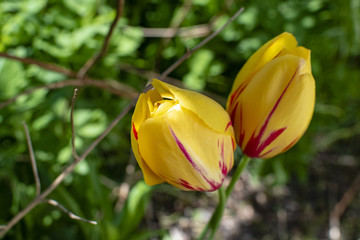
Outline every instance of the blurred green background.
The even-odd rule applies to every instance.
[[[336,233],[330,234],[330,214],[348,188],[353,189],[353,197],[340,217],[340,236],[344,239],[360,239],[360,200],[358,188],[350,188],[360,171],[360,96],[360,0],[290,0],[244,1],[222,0],[147,1],[135,0],[125,2],[123,16],[120,20],[111,39],[107,54],[89,70],[88,76],[120,89],[124,83],[128,94],[120,91],[116,93],[94,86],[80,87],[76,101],[74,113],[77,151],[80,155],[122,110],[136,93],[142,91],[147,81],[163,71],[206,36],[223,24],[243,5],[246,9],[239,17],[210,42],[196,52],[170,75],[169,82],[209,95],[224,105],[236,74],[251,54],[265,42],[284,31],[293,33],[300,44],[312,50],[312,66],[317,88],[316,108],[311,125],[302,140],[288,152],[266,161],[255,159],[250,165],[229,201],[217,238],[222,239],[336,239]],[[79,216],[98,221],[98,225],[73,220],[54,206],[42,204],[35,208],[6,235],[5,239],[192,239],[197,236],[216,205],[216,193],[183,192],[165,184],[151,188],[142,183],[142,175],[132,154],[129,138],[131,113],[129,113],[56,190],[48,197],[56,200]],[[0,225],[5,224],[35,197],[35,185],[22,122],[26,122],[29,126],[43,190],[73,161],[71,147],[70,109],[74,86],[52,89],[40,89],[19,98],[13,103],[0,109]],[[60,65],[77,72],[90,57],[99,50],[116,13],[116,0],[0,0],[0,52]],[[26,90],[46,84],[53,84],[71,79],[65,75],[0,57],[0,103]],[[241,157],[238,149],[235,158]]]

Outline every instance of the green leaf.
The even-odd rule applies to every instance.
[[[100,110],[95,110],[79,109],[74,112],[74,122],[76,130],[76,133],[80,136],[86,138],[92,138],[96,137],[102,133],[105,129],[107,125],[106,117],[104,113]]]
[[[132,27],[126,27],[121,34],[117,34],[112,41],[112,42],[116,42],[116,50],[115,50],[118,54],[120,56],[125,56],[132,55],[139,47],[143,39],[143,33],[141,29],[140,28]]]
[[[140,223],[145,213],[145,211],[150,200],[151,194],[153,188],[147,185],[142,181],[139,181],[131,190],[129,194],[128,198],[122,211],[118,225],[120,227],[121,239],[129,239],[132,233],[133,233],[137,230]]]
[[[22,64],[11,60],[4,59],[0,59],[0,99],[7,99],[17,94],[26,84],[25,76]]]
[[[196,52],[189,63],[190,71],[189,73],[185,75],[184,80],[185,87],[195,90],[199,91],[204,89],[206,85],[206,76],[209,70],[210,65],[214,57],[214,53],[212,51],[204,49],[200,49],[200,50]]]
[[[68,9],[72,11],[80,16],[84,16],[90,12],[94,11],[95,5],[96,7],[96,2],[98,2],[98,0],[75,0],[77,1],[69,0],[65,0],[62,2],[64,2]]]

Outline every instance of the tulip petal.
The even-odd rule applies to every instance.
[[[289,87],[285,93],[281,102],[269,123],[269,129],[273,128],[276,123],[277,126],[279,122],[286,122],[288,126],[286,131],[284,131],[283,135],[268,146],[268,150],[277,145],[281,147],[273,153],[268,155],[269,157],[285,151],[295,144],[305,132],[310,123],[314,111],[315,95],[315,82],[313,76],[310,74],[303,74],[290,84]]]
[[[292,49],[297,46],[297,42],[293,35],[289,33],[284,32],[266,43],[252,55],[242,68],[236,77],[227,103],[227,109],[233,103],[234,99],[236,99],[240,93],[246,86],[249,82],[252,76],[267,63],[273,59],[284,49]]]
[[[221,185],[226,174],[231,168],[233,164],[233,149],[231,136],[218,133],[208,128],[198,116],[192,112],[179,106],[156,118],[148,118],[142,125],[138,133],[139,148],[141,155],[146,161],[150,169],[157,175],[161,177],[171,184],[181,189],[186,190],[215,191]],[[224,141],[224,147],[222,151],[218,146],[218,139]],[[221,169],[218,162],[222,160],[223,167],[226,171]]]
[[[277,58],[265,65],[258,73],[254,75],[244,91],[239,96],[236,101],[235,107],[231,113],[235,120],[239,124],[235,124],[235,130],[237,134],[239,144],[245,153],[252,157],[269,158],[283,151],[292,142],[299,138],[299,134],[303,134],[309,123],[312,115],[315,98],[315,93],[314,80],[310,74],[301,74],[307,66],[306,61],[302,58],[291,55],[285,55]],[[248,104],[240,104],[244,102]]]
[[[161,178],[154,173],[148,166],[141,156],[139,152],[138,139],[138,130],[143,121],[150,115],[149,110],[147,107],[150,96],[146,94],[141,94],[139,97],[135,110],[133,114],[132,119],[131,143],[134,154],[137,161],[143,173],[145,181],[148,185],[153,185],[158,184],[164,182],[164,179]]]
[[[176,99],[182,107],[194,113],[211,128],[219,133],[223,133],[227,131],[230,123],[231,126],[231,121],[227,113],[220,104],[209,98],[201,94],[191,91],[183,89],[178,88],[174,86],[164,83],[154,78],[152,84],[158,92],[159,90],[162,98],[167,98]],[[232,134],[231,130],[228,134]]]
[[[131,134],[131,143],[134,154],[137,161],[143,173],[146,184],[150,185],[155,185],[160,183],[165,182],[165,180],[161,178],[152,171],[140,155],[139,150],[138,144],[135,138],[134,134]]]

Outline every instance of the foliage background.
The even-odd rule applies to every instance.
[[[223,0],[145,1],[136,0],[125,2],[124,13],[111,39],[108,53],[87,74],[96,79],[113,80],[127,85],[130,92],[141,92],[148,79],[163,71],[208,34],[223,24],[242,6],[246,8],[242,15],[209,43],[195,53],[171,74],[171,83],[205,93],[224,104],[236,74],[249,56],[265,42],[284,31],[293,33],[300,44],[312,50],[312,66],[317,88],[317,101],[313,120],[306,134],[298,144],[288,152],[270,160],[254,160],[230,200],[218,235],[219,239],[328,239],[330,213],[359,174],[360,116],[360,0],[354,0],[295,0],[241,1]],[[141,181],[142,176],[131,152],[129,136],[131,114],[128,114],[101,143],[50,196],[77,215],[100,222],[96,226],[71,219],[57,208],[44,204],[38,206],[10,231],[5,239],[189,239],[198,234],[216,203],[216,193],[182,192],[166,185],[150,188]],[[42,89],[20,98],[14,103],[0,110],[0,224],[5,224],[35,197],[35,185],[22,123],[26,122],[29,126],[43,189],[72,161],[69,115],[74,86],[57,89]],[[95,53],[99,50],[116,13],[116,0],[0,0],[0,51],[16,56],[30,58],[63,66],[76,72]],[[96,87],[84,87],[79,90],[75,106],[76,148],[80,154],[94,140],[130,101],[129,95],[120,96]],[[70,78],[61,74],[46,70],[34,65],[25,65],[16,61],[0,58],[0,101],[4,101],[27,89],[41,85],[64,81]],[[355,191],[355,197],[348,205],[340,220],[342,239],[360,239],[360,195]],[[173,39],[162,38],[168,27],[180,28]]]

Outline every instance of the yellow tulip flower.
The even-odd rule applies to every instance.
[[[293,35],[285,32],[269,41],[253,54],[240,71],[237,76],[227,102],[227,110],[231,118],[234,128],[237,143],[241,148],[244,154],[250,157],[263,158],[269,158],[286,151],[290,148],[299,140],[306,130],[311,120],[313,113],[315,101],[315,82],[311,72],[310,54],[310,50],[303,47],[297,46],[297,42]]]
[[[233,129],[229,115],[219,104],[207,97],[198,93],[178,88],[155,79],[152,82],[154,89],[140,95],[132,117],[131,144],[137,161],[144,175],[145,182],[149,185],[153,185],[165,182],[183,190],[208,191],[214,191],[222,185],[224,178],[233,166],[233,155],[236,146]]]

